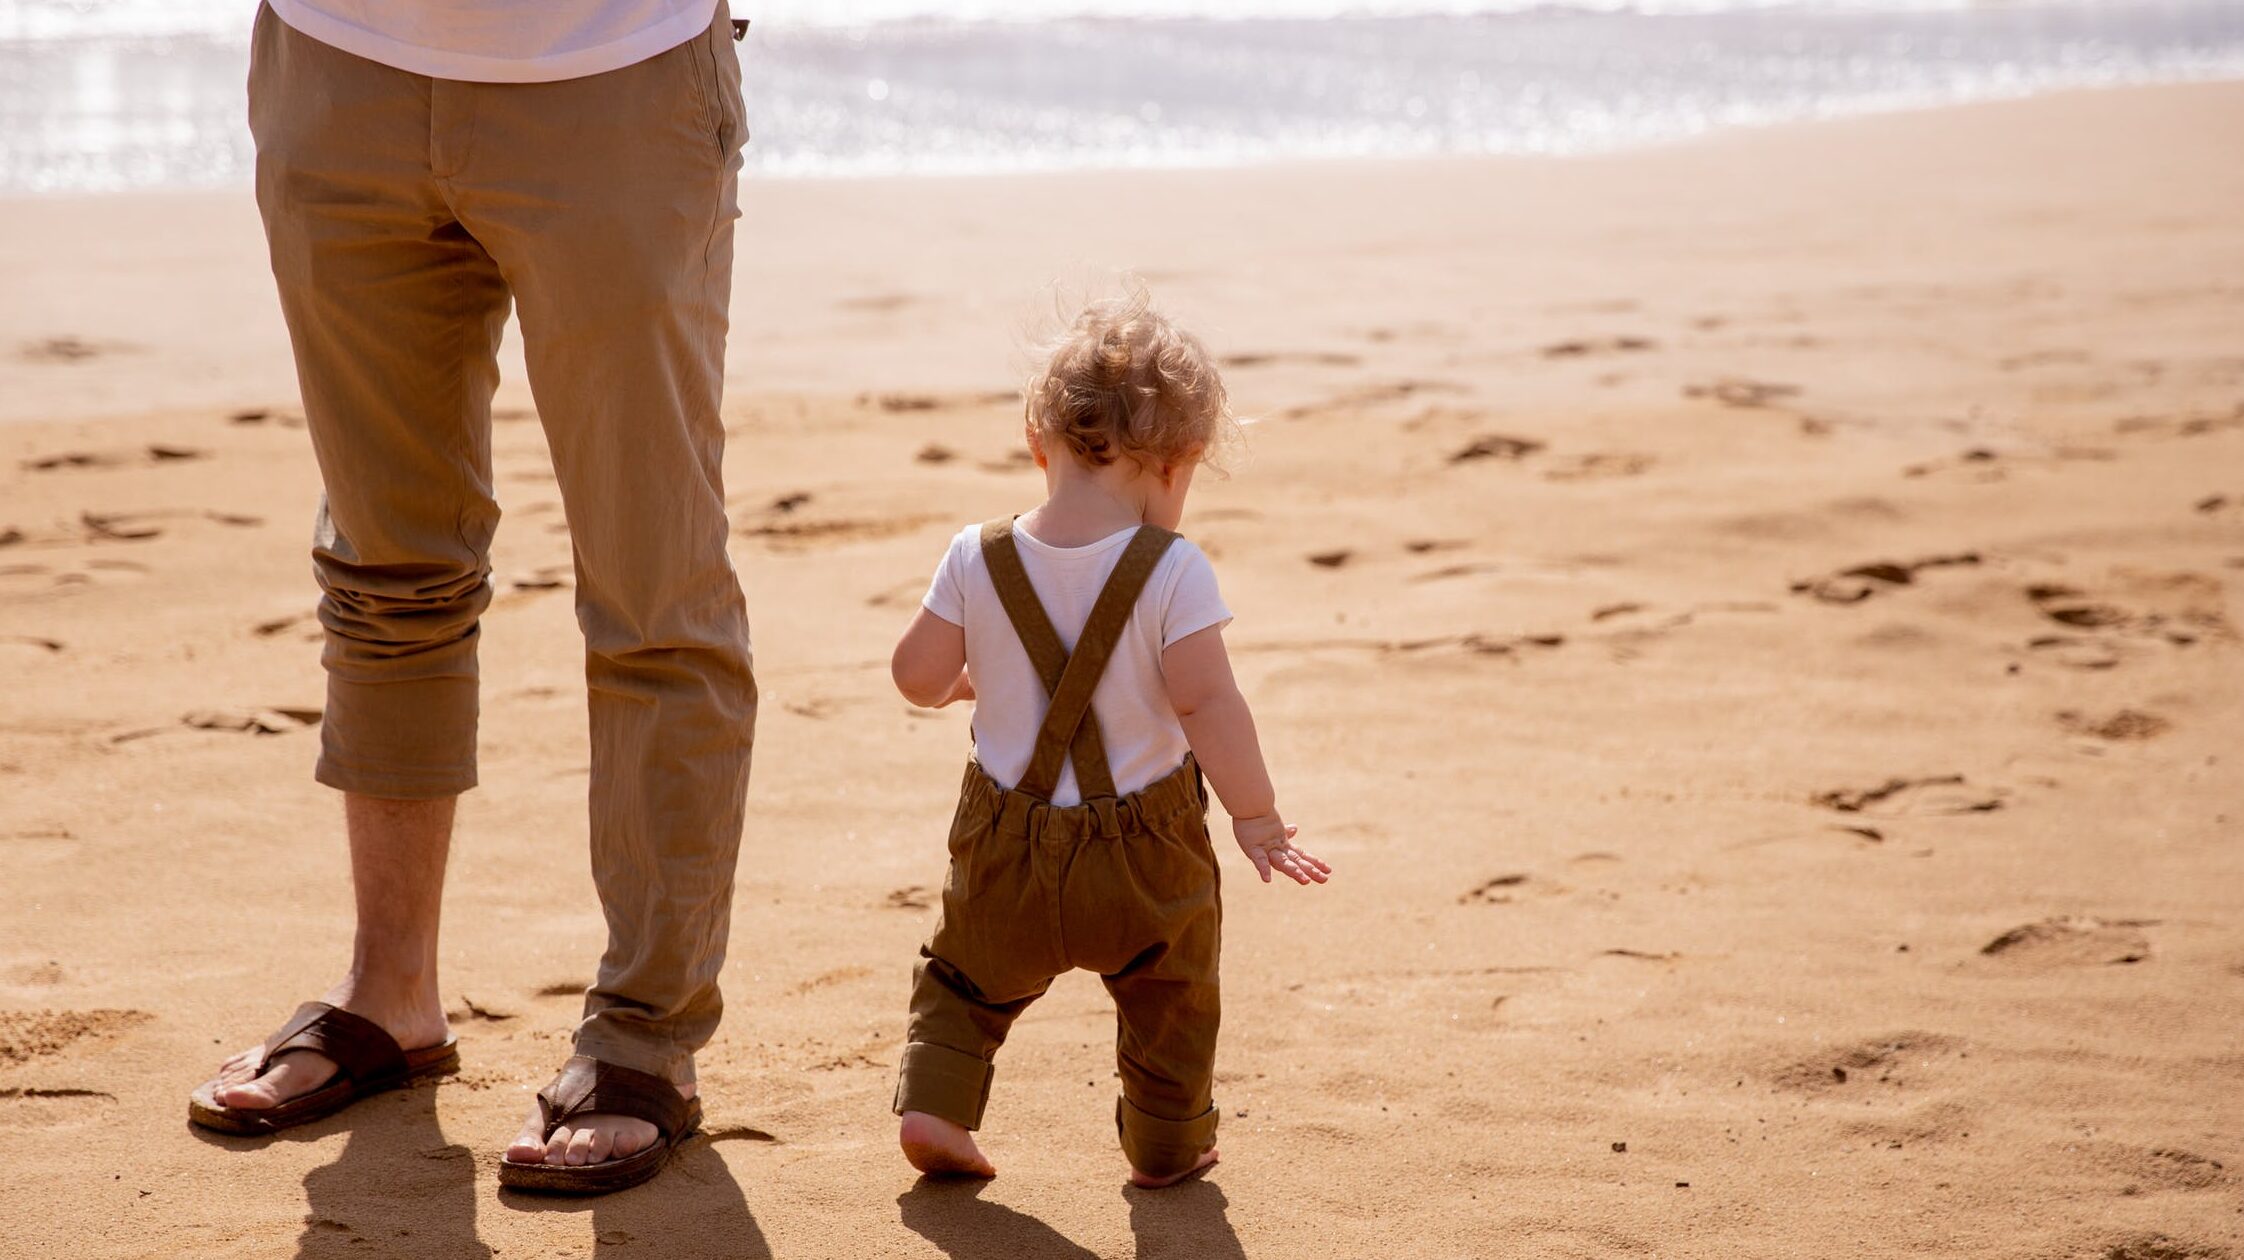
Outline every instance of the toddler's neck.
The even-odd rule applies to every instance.
[[[1057,547],[1087,546],[1121,531],[1143,524],[1146,513],[1142,495],[1131,493],[1132,486],[1111,474],[1117,470],[1111,467],[1095,470],[1076,467],[1048,474],[1048,496],[1044,503],[1023,516],[1022,524],[1036,540]]]

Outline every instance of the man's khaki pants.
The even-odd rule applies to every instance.
[[[478,618],[490,599],[487,551],[499,515],[492,493],[490,414],[499,341],[511,300],[519,306],[530,385],[547,434],[572,539],[590,696],[592,861],[610,936],[576,1039],[578,1053],[684,1081],[715,1027],[756,701],[744,604],[726,549],[719,412],[743,120],[729,17],[722,4],[705,35],[625,69],[556,83],[492,84],[434,80],[353,56],[297,33],[264,8],[257,15],[249,88],[258,198],[326,496],[314,546],[329,685],[318,780],[345,791],[390,798],[447,798],[476,784]]]

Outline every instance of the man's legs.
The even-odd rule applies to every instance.
[[[578,618],[586,640],[591,752],[589,818],[593,869],[609,938],[575,1038],[578,1053],[692,1086],[694,1052],[714,1034],[722,1006],[716,980],[724,958],[756,707],[744,601],[727,552],[720,403],[741,143],[736,63],[722,6],[710,30],[676,49],[611,73],[544,85],[439,85],[438,132],[453,110],[473,119],[473,144],[454,183],[461,218],[496,259],[519,306],[530,384],[548,435],[575,551]],[[533,1120],[507,1153],[511,1161],[586,1163],[636,1150],[653,1136],[647,1123],[595,1115],[547,1138]]]
[[[435,975],[437,920],[455,796],[475,783],[477,619],[489,600],[486,551],[498,515],[490,493],[489,408],[508,297],[495,264],[453,219],[430,161],[430,80],[351,56],[298,34],[261,9],[252,43],[251,122],[257,145],[257,193],[312,440],[326,486],[314,549],[329,684],[317,778],[345,793],[358,922],[352,967],[326,999],[375,1021],[411,1050],[445,1038]],[[243,1081],[256,1056],[229,1061],[222,1104],[251,1107],[294,1096],[327,1079],[334,1066],[319,1054],[291,1052],[259,1083]]]
[[[408,1049],[438,1044],[449,1034],[435,978],[440,902],[456,797],[427,800],[393,800],[350,793],[344,797],[357,921],[351,969],[320,1000],[372,1019]],[[263,1077],[254,1074],[261,1047],[252,1047],[221,1066],[215,1100],[229,1107],[262,1109],[323,1085],[334,1073],[334,1064],[324,1056],[302,1050],[278,1056]]]

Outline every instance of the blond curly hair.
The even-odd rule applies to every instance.
[[[1152,308],[1147,294],[1140,292],[1126,298],[1095,301],[1084,308],[1065,331],[1046,345],[1046,357],[1025,388],[1027,424],[1050,457],[1064,450],[1086,466],[1103,467],[1125,456],[1160,465],[1206,460],[1235,436],[1237,428],[1216,363],[1199,339]]]

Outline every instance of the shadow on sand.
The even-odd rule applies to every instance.
[[[1079,1245],[1040,1220],[1000,1204],[984,1201],[979,1197],[993,1183],[981,1178],[922,1178],[897,1198],[903,1225],[929,1240],[954,1260],[1098,1260],[1097,1253]]]
[[[207,1144],[237,1151],[256,1151],[277,1142],[319,1141],[345,1130],[349,1135],[338,1159],[305,1176],[305,1218],[296,1254],[299,1260],[410,1256],[488,1260],[492,1253],[476,1234],[476,1164],[470,1148],[447,1142],[437,1122],[435,1087],[424,1086],[371,1097],[335,1116],[267,1138],[230,1137],[189,1126]]]
[[[638,1256],[676,1257],[680,1260],[772,1260],[773,1252],[746,1204],[744,1194],[715,1146],[721,1141],[771,1139],[757,1130],[737,1129],[698,1134],[682,1145],[665,1170],[651,1182],[606,1196],[576,1199],[501,1191],[500,1202],[508,1210],[589,1215],[597,1257]]]
[[[347,1130],[347,1141],[336,1161],[310,1172],[305,1179],[306,1210],[296,1260],[368,1260],[379,1256],[419,1260],[493,1260],[493,1249],[477,1236],[477,1159],[470,1147],[446,1141],[437,1121],[435,1088],[424,1086],[367,1099],[338,1116],[267,1138],[238,1138],[192,1129],[208,1145],[251,1152],[276,1142],[320,1140]],[[754,1130],[691,1139],[655,1181],[617,1194],[584,1200],[501,1193],[500,1202],[506,1209],[587,1215],[598,1256],[623,1256],[626,1245],[639,1247],[631,1254],[711,1260],[771,1260],[772,1252],[714,1143],[735,1137],[766,1138]]]
[[[980,1179],[939,1179],[923,1177],[897,1199],[903,1224],[931,1242],[954,1260],[1096,1260],[1097,1253],[1076,1243],[1038,1219],[979,1197],[991,1183]],[[1227,1200],[1218,1187],[1202,1178],[1158,1191],[1124,1188],[1138,1260],[1158,1257],[1197,1260],[1244,1260],[1244,1251],[1226,1216]]]
[[[1175,1257],[1196,1260],[1244,1260],[1245,1252],[1227,1216],[1228,1200],[1218,1186],[1201,1176],[1170,1187],[1151,1191],[1128,1186],[1123,1192],[1130,1209],[1130,1220],[1138,1260]]]

